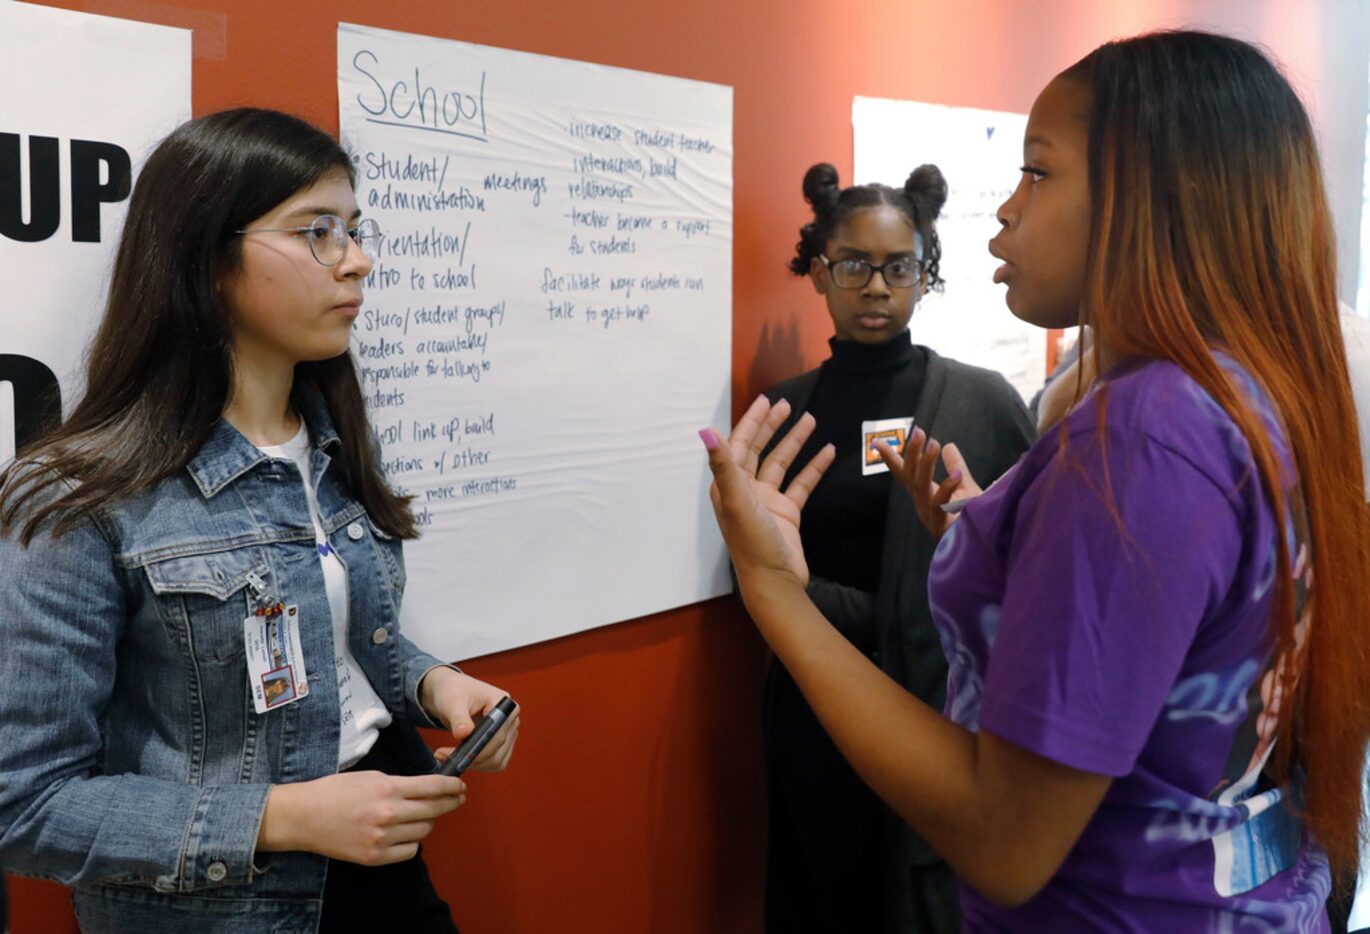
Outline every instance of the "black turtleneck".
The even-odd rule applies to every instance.
[[[862,421],[913,416],[923,385],[928,357],[924,348],[913,345],[907,330],[886,343],[874,346],[831,338],[832,357],[825,364],[808,409],[818,422],[814,433],[795,462],[801,465],[827,442],[836,446],[836,459],[814,491],[804,509],[801,530],[806,559],[812,575],[874,593],[879,585],[885,523],[891,479],[888,471],[868,476],[862,474],[863,455]]]

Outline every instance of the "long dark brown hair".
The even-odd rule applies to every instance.
[[[269,110],[243,108],[216,113],[185,123],[162,141],[146,161],[134,189],[116,257],[103,318],[88,353],[84,395],[61,428],[30,446],[0,476],[0,530],[7,534],[22,515],[21,539],[27,544],[41,523],[52,518],[57,536],[72,527],[84,511],[95,511],[184,469],[204,443],[226,407],[233,384],[233,334],[230,312],[219,295],[217,282],[237,269],[241,260],[240,230],[291,196],[340,170],[355,184],[353,162],[332,137],[294,116]],[[350,352],[332,359],[296,365],[295,389],[311,388],[322,394],[342,444],[340,463],[346,485],[384,531],[401,539],[418,536],[407,498],[394,494],[380,474],[356,369]]]
[[[1311,619],[1303,664],[1277,667],[1288,698],[1279,708],[1275,771],[1282,778],[1296,765],[1305,773],[1305,820],[1344,883],[1358,863],[1363,759],[1370,726],[1370,527],[1362,494],[1358,436],[1336,301],[1335,242],[1311,125],[1299,98],[1276,67],[1257,49],[1236,39],[1196,32],[1162,32],[1106,44],[1060,75],[1089,92],[1088,139],[1092,226],[1082,318],[1117,356],[1170,360],[1201,385],[1232,418],[1251,447],[1261,484],[1283,530],[1289,511],[1278,456],[1260,416],[1215,358],[1212,348],[1221,347],[1258,379],[1279,412],[1294,459],[1310,525],[1315,580],[1308,600]],[[1279,547],[1271,636],[1276,659],[1299,659],[1290,553]]]

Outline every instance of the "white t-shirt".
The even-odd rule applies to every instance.
[[[302,478],[326,587],[327,598],[331,613],[335,656],[333,666],[336,672],[340,709],[339,771],[355,764],[371,749],[379,735],[379,731],[391,723],[392,717],[358,665],[347,642],[349,609],[346,568],[331,547],[323,530],[314,488],[310,458],[312,450],[304,422],[291,440],[281,445],[258,447],[268,457],[294,461]],[[317,671],[307,658],[306,664]]]

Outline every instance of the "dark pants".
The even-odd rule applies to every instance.
[[[399,931],[427,934],[459,934],[448,907],[435,891],[420,853],[408,861],[376,867],[367,867],[336,860],[330,861],[324,894],[320,931],[324,934]]]
[[[367,867],[338,860],[330,860],[325,885],[320,929],[322,933],[403,931],[418,934],[459,934],[448,905],[436,894],[420,851],[413,859],[378,867]],[[389,774],[412,774],[413,770],[392,752],[394,736],[392,727],[384,730],[373,749],[348,771],[380,771]]]
[[[956,877],[943,861],[909,864],[893,835],[903,826],[846,762],[784,667],[774,660],[767,680],[764,725],[768,772],[769,828],[764,929],[770,934],[884,934],[944,934],[961,930]]]
[[[775,661],[768,678],[765,728],[768,766],[769,829],[765,905],[766,931],[770,934],[838,934],[842,932],[879,932],[885,907],[882,805],[837,750],[788,673]]]

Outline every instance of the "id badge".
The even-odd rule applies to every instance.
[[[889,469],[882,459],[877,446],[877,442],[886,443],[901,455],[913,427],[914,417],[862,421],[862,449],[864,453],[862,467],[863,476],[886,473]]]
[[[300,700],[308,693],[306,670],[299,637],[299,618],[297,606],[279,604],[259,610],[244,620],[245,651],[255,711],[260,714]]]

